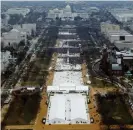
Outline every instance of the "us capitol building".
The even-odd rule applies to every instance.
[[[72,13],[71,8],[68,4],[66,7],[61,10],[57,9],[59,8],[52,9],[54,10],[49,10],[48,15],[48,17],[46,18],[54,19],[58,18],[57,17],[62,19],[60,20],[65,20],[63,21],[68,20],[74,20],[74,17],[79,16],[82,18],[86,19],[90,17],[89,16],[87,13]]]

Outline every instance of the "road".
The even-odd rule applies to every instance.
[[[94,44],[97,46],[97,44],[95,40],[91,34],[90,35],[90,36]]]
[[[43,32],[43,30],[41,34],[39,37],[35,38],[30,41],[31,43],[31,44],[28,51],[27,52],[25,57],[21,63],[20,63],[18,67],[16,67],[14,72],[9,78],[6,82],[1,88],[3,88],[1,90],[1,94],[6,93],[8,93],[8,96],[1,101],[3,102],[9,97],[11,89],[13,89],[16,85],[19,80],[20,76],[23,72],[24,69],[27,65],[29,61],[28,56],[28,55],[32,53],[32,55],[35,51],[34,48],[35,50],[35,46],[37,43],[39,38],[42,36]],[[16,81],[16,82],[14,85],[13,83]]]
[[[31,51],[33,51],[37,42],[40,37],[39,37],[32,39],[30,48],[29,49],[27,52],[26,58],[28,55],[29,55]]]
[[[95,73],[96,77],[100,78],[101,79],[106,80],[106,81],[111,83],[111,81],[109,77],[110,76],[105,75],[101,70],[99,70],[100,59],[98,59],[93,63],[92,67],[92,71]],[[122,89],[124,93],[128,93],[128,88],[129,88],[133,87],[128,83],[123,81],[122,83],[119,78],[115,76],[112,76],[112,79],[113,83],[120,87]]]
[[[18,74],[16,75],[20,75],[19,71],[20,73],[20,70],[23,70],[27,62],[27,58],[29,54],[35,52],[34,48],[35,50],[35,46],[37,43],[39,38],[41,38],[43,34],[44,30],[43,29],[39,37],[35,38],[34,37],[31,41],[30,40],[31,44],[28,51],[26,53],[25,57],[21,63],[20,63],[18,67],[16,67],[14,73],[9,77],[9,81],[6,81],[8,82],[1,87],[3,88],[1,89],[8,89],[7,85],[8,87],[9,85],[9,83],[7,83],[13,81],[11,80],[17,76],[14,75]]]

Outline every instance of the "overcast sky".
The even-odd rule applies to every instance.
[[[0,0],[3,1],[133,1],[133,0]]]

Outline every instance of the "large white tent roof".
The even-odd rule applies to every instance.
[[[52,120],[57,118],[63,120],[65,120],[65,106],[64,108],[65,104],[65,98],[62,96],[61,98],[60,95],[55,95],[57,96],[51,96],[50,99],[50,104],[49,108],[50,106],[49,116],[49,120]]]
[[[78,96],[71,96],[71,120],[74,120],[80,118],[86,120],[88,120],[88,117],[86,113],[85,99],[86,98],[81,95]]]
[[[48,109],[47,122],[45,123],[50,124],[48,123],[55,124],[55,123],[64,124],[62,123],[67,124],[72,123],[78,121],[80,118],[80,121],[84,122],[84,121],[89,124],[90,124],[89,115],[87,109],[87,105],[86,96],[84,96],[81,94],[55,94],[55,95],[50,97],[50,101]],[[59,119],[60,119],[60,123],[56,120]]]

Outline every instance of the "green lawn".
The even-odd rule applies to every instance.
[[[48,73],[47,71],[49,66],[50,60],[47,58],[37,58],[34,62],[32,66],[32,69],[31,67],[29,71],[28,69],[26,80],[23,80],[21,83],[22,86],[39,86],[45,83],[45,79]]]
[[[40,99],[38,95],[33,95],[35,96],[31,96],[27,101],[21,114],[20,118],[27,124],[29,124],[30,122],[30,124],[34,123],[34,120],[36,116],[39,105]]]
[[[127,107],[124,102],[121,98],[122,97],[114,97],[116,98],[105,99],[107,98],[102,98],[100,104],[101,109],[100,110],[101,115],[102,113],[103,119],[103,123],[108,124],[133,124],[133,119],[128,111]]]
[[[102,80],[98,78],[92,77],[90,75],[90,79],[92,82],[92,86],[95,87],[104,88],[109,87],[107,88],[112,87],[116,88],[117,86],[114,85],[105,81],[106,80]]]
[[[17,124],[23,125],[34,124],[34,123],[37,113],[38,107],[39,109],[40,96],[36,94],[37,95],[33,95],[29,97],[27,97],[24,99],[20,98],[16,98],[13,103],[12,103],[10,108],[4,121],[5,124],[8,125],[19,125]]]

